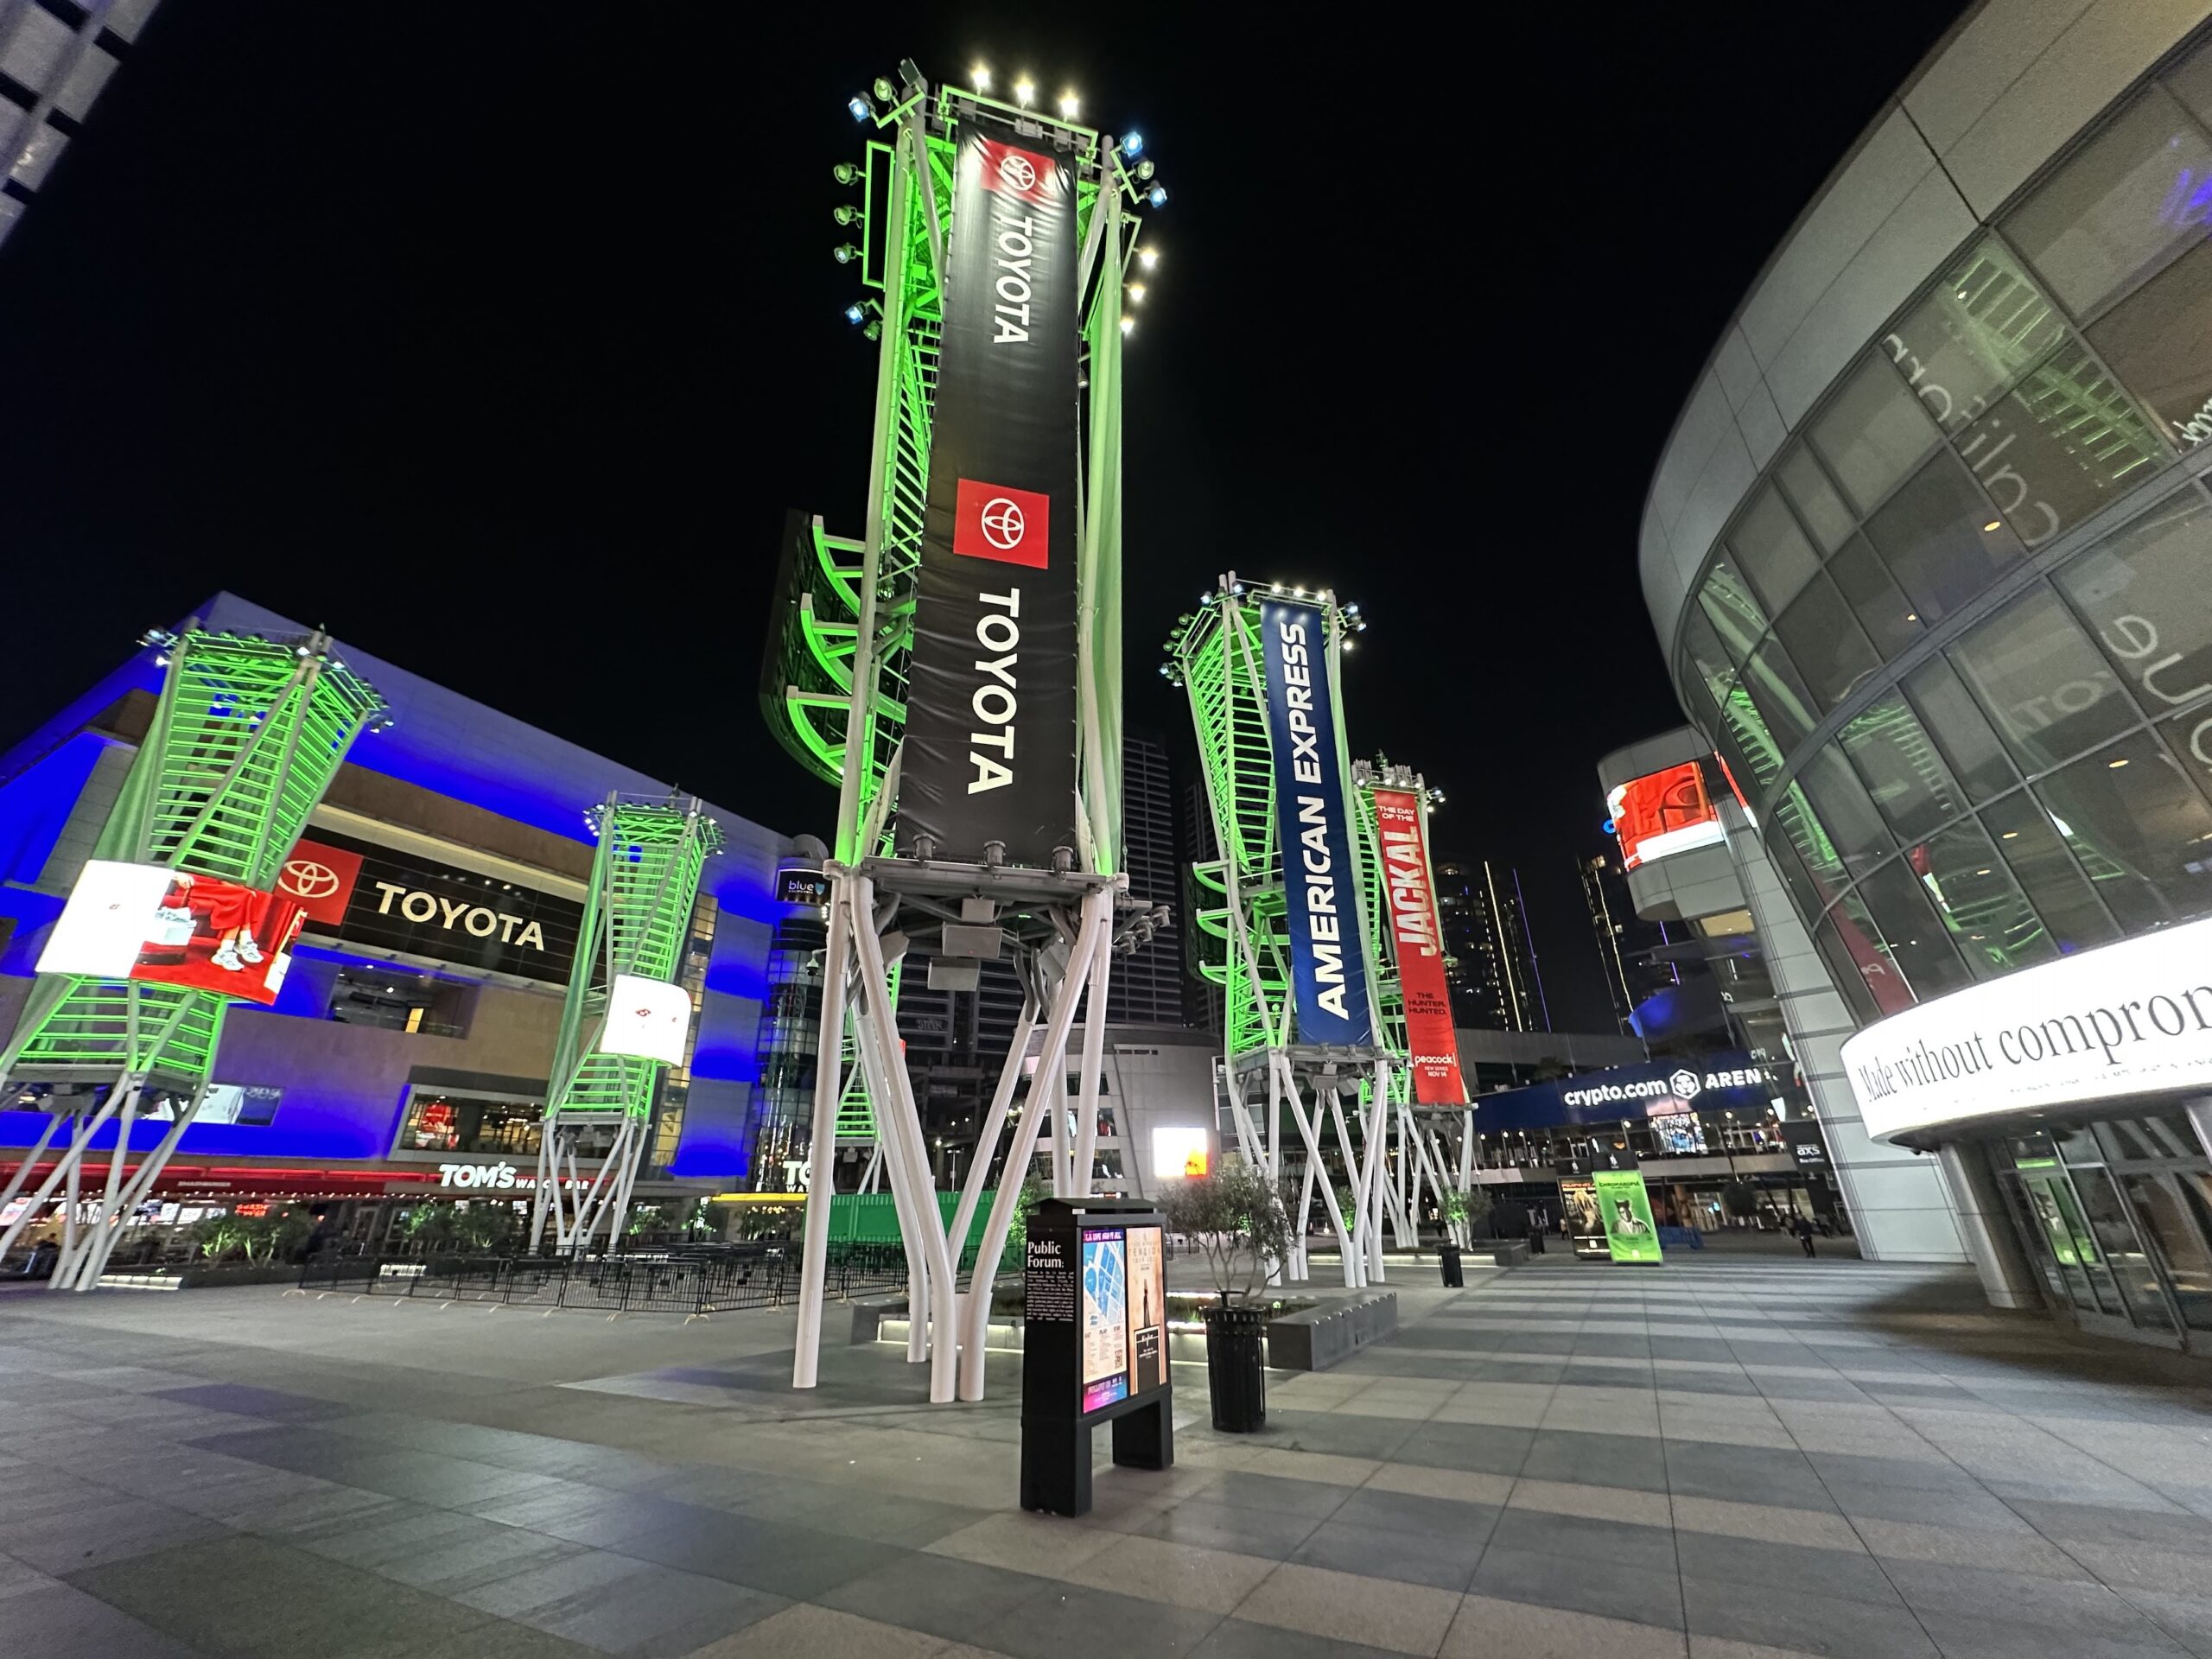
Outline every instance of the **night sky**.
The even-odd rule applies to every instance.
[[[1126,515],[1129,721],[1181,737],[1188,713],[1154,671],[1165,631],[1221,570],[1335,588],[1372,620],[1345,677],[1352,747],[1417,766],[1448,791],[1436,850],[1521,867],[1555,1027],[1611,1026],[1572,861],[1603,846],[1595,760],[1680,721],[1636,581],[1636,533],[1652,464],[1691,384],[1749,281],[1859,131],[1956,14],[1943,0],[1622,8],[1471,11],[1432,35],[1428,8],[1226,9],[1195,25],[1196,8],[926,8],[673,6],[263,5],[166,0],[0,256],[0,496],[14,670],[0,683],[0,745],[14,740],[120,660],[137,633],[225,588],[780,830],[829,834],[834,802],[767,735],[754,695],[782,513],[797,505],[857,533],[866,475],[873,354],[839,315],[858,289],[834,261],[832,165],[859,152],[845,98],[909,55],[933,79],[962,79],[975,60],[1082,93],[1084,119],[1142,130],[1173,199],[1147,238],[1164,252],[1128,355]]]

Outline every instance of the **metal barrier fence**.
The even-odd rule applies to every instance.
[[[648,1312],[695,1315],[779,1306],[797,1300],[801,1256],[796,1246],[768,1245],[579,1257],[327,1255],[302,1264],[299,1289],[609,1313]],[[824,1278],[827,1295],[838,1300],[904,1289],[907,1278],[904,1252],[895,1244],[833,1244]]]

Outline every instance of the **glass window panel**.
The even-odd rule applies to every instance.
[[[1768,614],[1732,563],[1726,557],[1715,559],[1709,567],[1698,591],[1701,610],[1733,663],[1741,664],[1750,654],[1768,626]]]
[[[1868,995],[1881,1015],[1897,1013],[1914,1005],[1914,989],[1897,965],[1891,948],[1857,891],[1844,895],[1831,910],[1828,919],[1834,924],[1840,949],[1854,966]]]
[[[1791,511],[1775,489],[1769,486],[1756,493],[1727,539],[1738,564],[1762,599],[1768,615],[1777,615],[1819,569],[1820,556],[1804,534]]]
[[[1734,677],[1735,664],[1721,646],[1718,635],[1701,610],[1693,609],[1686,618],[1682,635],[1682,645],[1688,667],[1701,683],[1708,696],[1717,705],[1726,701],[1727,685]]]
[[[2212,709],[2202,709],[2162,721],[2157,729],[2180,765],[2190,771],[2208,795],[2212,795]],[[2202,850],[2212,856],[2212,842]]]
[[[1839,734],[1841,744],[1853,760],[1876,806],[1903,842],[1926,836],[1967,810],[1967,801],[1948,774],[1929,734],[1899,695],[1891,690],[1848,721]]]
[[[2155,85],[2136,99],[2010,215],[2002,227],[2055,293],[2076,315],[2086,316],[2139,283],[2185,242],[2203,233],[2212,169],[2212,146],[2171,95]]]
[[[1854,959],[1843,944],[1833,921],[1824,921],[1814,932],[1815,942],[1833,982],[1850,1007],[1855,1020],[1862,1026],[1881,1018],[1884,1011],[1876,1004]]]
[[[1980,802],[2012,789],[2018,779],[1996,735],[1948,663],[1937,656],[1906,675],[1902,683],[1917,714],[1969,798]]]
[[[2045,770],[2113,736],[2139,719],[2107,664],[2047,586],[2040,583],[1967,632],[1952,646],[1951,656],[2024,771]]]
[[[1921,302],[1904,315],[1883,345],[1937,423],[1953,434],[1964,429],[2067,334],[2066,320],[2008,250],[1993,241],[1976,245]]]
[[[2212,866],[2202,857],[2212,832],[2212,809],[2166,748],[2147,732],[2139,732],[2082,759],[2034,787],[2050,820],[2123,929],[2131,933],[2212,911]]]
[[[1781,769],[1782,753],[1747,690],[1740,683],[1729,689],[1721,709],[1719,750],[1738,783],[1746,786],[1755,799],[1764,794]]]
[[[2057,957],[2057,949],[1984,831],[1971,818],[1906,850],[1906,860],[1921,880],[1959,953],[1976,978],[1989,978]]]
[[[1827,571],[1851,607],[1874,648],[1886,659],[1894,658],[1914,642],[1924,630],[1913,605],[1891,580],[1888,571],[1863,537],[1855,535],[1833,556]]]
[[[1848,887],[1849,876],[1831,839],[1819,823],[1801,789],[1794,784],[1775,802],[1766,838],[1775,865],[1799,901],[1800,910],[1808,917],[1816,917]]]
[[[2142,1246],[2110,1174],[2101,1167],[2072,1171],[2072,1178],[2082,1207],[2135,1324],[2140,1329],[2172,1330],[2173,1320],[2155,1268]]]
[[[1796,780],[1845,871],[1855,877],[1891,855],[1896,844],[1857,777],[1836,746],[1827,744],[1808,757]]]
[[[1775,628],[1822,714],[1835,707],[1863,677],[1878,669],[1881,662],[1831,581],[1817,573],[1777,622]]]
[[[1933,621],[1953,613],[1980,594],[2022,556],[2020,545],[1958,461],[1947,454],[1933,461],[1904,486],[1866,525],[1866,533],[1913,607],[1908,620]]]
[[[2119,931],[2095,897],[2040,806],[2024,791],[1991,804],[1980,812],[1983,823],[2062,955],[2118,938]]]
[[[1766,727],[1785,754],[1808,734],[1820,715],[1815,699],[1780,641],[1770,635],[1758,647],[1743,671],[1742,679],[1764,720]]]
[[[2174,1112],[2136,1117],[2111,1119],[2095,1126],[2108,1157],[2118,1161],[2187,1160],[2203,1164],[2205,1154],[2186,1114]]]
[[[1858,898],[1866,906],[1899,971],[1916,998],[1923,1001],[1966,986],[1971,979],[1950,944],[1946,929],[1935,914],[1931,900],[1912,868],[1898,859],[1861,878],[1855,891]]]
[[[2119,378],[2157,419],[2168,439],[2184,450],[2212,438],[2212,242],[2202,240],[2088,331],[2089,340]]]
[[[2193,486],[2180,493],[2061,568],[2053,580],[2088,623],[2095,642],[2120,677],[2133,688],[2141,704],[2154,713],[2188,706],[2212,695],[2212,505]]]
[[[2069,337],[2004,397],[1954,439],[1977,480],[2027,548],[2040,546],[2171,461],[2172,449],[2082,340]]]
[[[2158,1255],[2184,1323],[2194,1332],[2212,1331],[2212,1252],[2206,1241],[2212,1234],[2212,1177],[2198,1172],[2152,1174],[2125,1174],[2119,1178],[2144,1235]]]
[[[1808,436],[1847,495],[1862,514],[1872,511],[1897,483],[1910,474],[1939,441],[1938,430],[1922,403],[1899,379],[1885,354],[1869,356],[1849,377],[1812,424]]]
[[[1775,470],[1784,493],[1797,510],[1800,518],[1822,551],[1832,552],[1853,533],[1857,520],[1809,450],[1801,445],[1793,447]]]

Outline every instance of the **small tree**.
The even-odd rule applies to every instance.
[[[1759,1205],[1759,1193],[1755,1183],[1739,1178],[1723,1187],[1720,1197],[1724,1211],[1731,1218],[1740,1221],[1750,1219],[1757,1215]]]
[[[219,1262],[245,1247],[248,1236],[247,1222],[243,1218],[227,1213],[204,1218],[192,1225],[191,1236],[208,1262]]]
[[[1224,1307],[1239,1297],[1248,1297],[1267,1275],[1270,1264],[1286,1261],[1290,1249],[1288,1217],[1274,1184],[1262,1171],[1243,1162],[1231,1162],[1211,1175],[1190,1178],[1164,1192],[1159,1204],[1162,1215],[1172,1230],[1190,1236],[1205,1255],[1211,1277]]]

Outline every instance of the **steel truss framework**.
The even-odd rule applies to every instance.
[[[904,64],[902,83],[880,111],[862,164],[838,174],[863,189],[861,270],[880,351],[865,529],[858,539],[830,536],[816,521],[794,552],[785,609],[764,701],[772,726],[791,753],[841,789],[827,936],[794,1387],[817,1383],[834,1152],[838,1145],[870,1144],[868,1180],[881,1176],[893,1193],[910,1271],[910,1360],[929,1363],[931,1402],[982,1398],[989,1296],[1022,1183],[1043,1141],[1058,1193],[1089,1192],[1093,1176],[1110,957],[1147,938],[1157,918],[1128,900],[1120,869],[1122,426],[1122,296],[1141,230],[1137,174],[1112,137],[967,91],[931,87]],[[931,424],[959,123],[984,112],[1070,154],[1076,169],[1080,314],[1077,528],[1078,842],[1052,872],[896,858],[889,836],[897,790],[930,465]],[[950,1224],[942,1219],[897,1022],[898,976],[906,945],[938,936],[946,923],[997,925],[1025,989],[1024,1006]],[[956,1275],[963,1245],[1009,1125],[1012,1138],[965,1296]],[[1069,1048],[1079,1013],[1084,1022],[1070,1089]],[[1067,1097],[1081,1108],[1074,1128],[1063,1133]]]
[[[585,816],[598,842],[552,1066],[529,1236],[531,1249],[537,1249],[550,1220],[556,1249],[580,1255],[602,1236],[607,1249],[619,1247],[639,1163],[647,1151],[655,1090],[664,1067],[655,1059],[601,1052],[609,996],[617,975],[673,983],[690,926],[705,861],[721,846],[723,834],[698,803],[626,801],[613,794]],[[580,1172],[579,1141],[612,1132],[597,1172],[587,1181]]]
[[[1412,1108],[1402,1008],[1372,795],[1377,774],[1363,762],[1338,781],[1351,807],[1360,919],[1376,1045],[1359,1050],[1301,1045],[1295,1040],[1289,937],[1267,715],[1267,693],[1258,593],[1230,573],[1178,621],[1163,671],[1185,688],[1191,704],[1218,855],[1194,865],[1200,969],[1224,989],[1224,1090],[1240,1155],[1283,1183],[1296,1181],[1290,1275],[1307,1277],[1306,1228],[1317,1197],[1335,1235],[1346,1286],[1382,1281],[1385,1216],[1401,1247],[1414,1244],[1421,1183],[1440,1194],[1451,1189],[1443,1146]],[[1324,617],[1338,755],[1346,753],[1339,660],[1349,634],[1363,626],[1333,595],[1273,586],[1265,591],[1316,603]],[[1332,1129],[1346,1192],[1338,1196],[1325,1151]]]
[[[189,625],[181,635],[150,634],[145,643],[162,648],[168,670],[151,725],[94,847],[93,858],[162,867],[268,891],[358,734],[379,719],[385,704],[373,689],[331,656],[327,635],[284,640],[207,632]],[[0,1253],[10,1246],[59,1189],[65,1196],[62,1246],[49,1287],[85,1291],[96,1285],[126,1219],[149,1192],[202,1103],[229,1000],[212,991],[143,982],[41,974],[0,1057],[0,1083],[48,1082],[68,1090],[0,1196],[0,1208],[22,1193],[39,1160],[59,1141],[58,1159],[16,1222],[0,1233]],[[168,1128],[131,1169],[130,1134],[149,1090],[171,1097]],[[92,1141],[112,1125],[113,1141],[97,1201],[82,1197]]]

